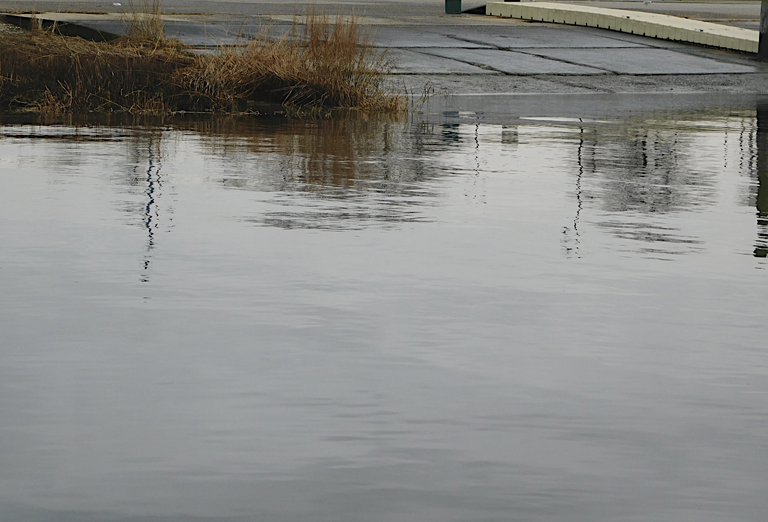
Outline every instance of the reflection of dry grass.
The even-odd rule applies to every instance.
[[[380,157],[393,122],[386,126],[379,121],[351,120],[329,120],[301,127],[298,132],[282,133],[275,136],[274,143],[276,147],[286,158],[290,158],[292,174],[299,173],[308,190],[318,187],[349,187],[361,180],[374,178],[388,166],[374,165],[372,158]]]
[[[298,191],[323,193],[328,196],[336,193],[334,189],[355,189],[367,194],[371,190],[381,193],[414,190],[413,180],[427,178],[418,148],[424,137],[414,130],[407,118],[391,118],[387,116],[367,118],[354,116],[342,119],[336,118],[309,121],[293,120],[273,120],[270,126],[257,121],[251,129],[234,120],[229,128],[220,120],[213,126],[194,126],[203,134],[212,154],[220,154],[228,158],[241,157],[245,161],[255,155],[278,152],[280,167],[260,169],[277,173],[281,183],[291,182]],[[337,193],[345,197],[352,195],[343,190]]]
[[[129,36],[110,42],[93,42],[56,35],[53,31],[34,31],[21,35],[0,34],[0,106],[13,110],[54,111],[110,111],[138,113],[207,112],[243,112],[262,102],[279,103],[287,106],[316,108],[349,107],[370,111],[393,112],[405,108],[405,96],[387,94],[382,86],[389,69],[386,57],[371,46],[354,20],[330,20],[324,15],[309,15],[302,35],[294,25],[293,37],[271,40],[262,35],[243,48],[223,48],[216,54],[195,54],[175,40],[164,38],[158,0],[149,5],[145,0],[146,15],[134,15],[129,22]]]

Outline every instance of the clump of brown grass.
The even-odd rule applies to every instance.
[[[134,2],[134,0],[129,0],[129,14],[124,20],[129,38],[153,41],[164,41],[165,39],[163,23],[161,15],[161,0],[143,0],[140,2]]]
[[[69,112],[88,111],[112,111],[136,113],[209,112],[244,112],[257,103],[272,102],[292,107],[328,108],[343,107],[382,112],[400,111],[406,107],[405,96],[387,93],[383,86],[390,68],[386,57],[373,48],[354,19],[331,19],[322,15],[308,15],[302,32],[296,23],[292,35],[275,41],[261,35],[243,47],[222,48],[216,54],[195,54],[175,40],[163,37],[158,1],[154,0],[148,17],[140,18],[127,37],[109,42],[93,42],[57,35],[50,31],[33,31],[23,35],[0,35],[0,109]]]
[[[396,111],[405,108],[404,96],[387,94],[383,86],[391,67],[384,53],[376,51],[353,17],[348,19],[338,17],[332,21],[327,15],[310,14],[306,17],[303,34],[295,22],[292,34],[273,41],[263,33],[243,48],[224,48],[215,56],[198,56],[193,66],[181,71],[181,82],[190,88],[189,93],[195,105],[205,109],[227,109],[249,101],[275,101],[291,106],[336,107],[353,107],[374,111]]]
[[[156,45],[142,41],[123,39],[107,43],[86,41],[82,39],[56,35],[51,32],[36,31],[21,35],[3,35],[0,39],[0,103],[5,108],[13,110],[60,111],[110,111],[143,112],[170,109],[176,89],[166,81],[178,70],[192,63],[193,59],[186,50],[178,46]]]

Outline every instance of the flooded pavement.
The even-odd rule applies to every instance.
[[[768,508],[764,490],[768,477],[768,356],[765,351],[768,232],[768,104],[755,98],[719,105],[680,95],[666,107],[573,97],[530,98],[494,112],[434,103],[408,121],[231,119],[111,125],[3,120],[0,133],[0,493],[0,521],[431,521],[760,520]]]
[[[375,3],[352,0],[343,3],[323,1],[321,11],[348,21],[354,14],[364,40],[386,55],[391,90],[417,96],[428,86],[435,93],[456,95],[475,94],[568,94],[631,93],[681,93],[768,94],[768,63],[757,61],[755,53],[730,51],[595,28],[525,21],[477,14],[446,15],[443,3],[432,0],[388,0]],[[242,45],[255,37],[283,38],[302,28],[303,13],[311,12],[321,4],[275,3],[265,1],[229,2],[214,0],[181,0],[162,3],[164,34],[202,52],[212,52],[230,45]],[[0,12],[39,10],[37,17],[45,23],[88,38],[110,38],[126,33],[126,21],[132,10],[129,3],[116,2],[113,6],[90,0],[62,3],[57,0],[24,0],[24,8],[12,0],[0,0]],[[671,13],[688,18],[751,25],[759,23],[758,3],[710,2],[656,2],[647,4],[627,2],[608,5],[660,13]],[[465,9],[482,5],[464,1]],[[17,13],[7,19],[20,20]]]

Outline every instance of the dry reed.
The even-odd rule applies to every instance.
[[[165,40],[163,24],[161,13],[161,4],[160,0],[144,0],[139,3],[129,0],[129,14],[124,20],[128,37],[136,39],[159,41]]]
[[[394,112],[403,110],[407,104],[404,95],[388,93],[384,86],[390,67],[384,54],[374,49],[354,19],[331,19],[323,15],[308,15],[302,28],[296,23],[291,35],[272,41],[264,33],[244,46],[222,47],[215,54],[196,54],[178,42],[163,36],[159,2],[144,6],[148,12],[128,21],[128,36],[111,42],[94,42],[58,35],[51,31],[34,31],[21,35],[0,35],[0,110],[75,112],[99,111],[141,113],[212,112],[246,112],[263,102],[278,103],[290,107],[328,108],[343,107],[375,112]]]

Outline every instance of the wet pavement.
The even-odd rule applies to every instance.
[[[450,94],[518,93],[723,92],[754,94],[768,93],[768,64],[757,62],[751,54],[718,50],[590,28],[526,22],[475,15],[445,15],[443,2],[421,0],[391,1],[372,4],[361,2],[321,2],[312,4],[256,2],[180,1],[163,1],[167,34],[195,47],[207,48],[237,43],[264,30],[277,37],[289,30],[295,14],[315,9],[329,13],[356,14],[377,47],[388,49],[394,64],[394,81],[410,92],[421,92],[427,84],[434,92]],[[0,10],[31,9],[59,13],[52,17],[112,33],[121,33],[126,7],[118,2],[41,0],[24,1],[0,0]],[[753,24],[759,15],[759,2],[727,3],[682,3],[600,2],[601,6],[639,9],[730,23]],[[464,9],[484,4],[464,1]]]

